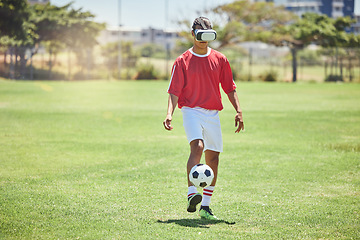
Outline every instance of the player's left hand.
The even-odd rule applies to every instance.
[[[237,127],[236,131],[235,132],[235,133],[239,133],[242,129],[244,132],[244,124],[242,114],[242,112],[238,112],[235,117],[235,127]]]

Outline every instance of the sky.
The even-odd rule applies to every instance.
[[[120,3],[120,21],[121,25],[130,27],[149,28],[147,27],[159,28],[176,29],[178,25],[176,21],[187,19],[191,22],[198,16],[206,16],[205,10],[222,4],[233,2],[235,0],[50,0],[51,3],[58,6],[62,6],[72,1],[75,9],[81,8],[85,11],[89,11],[96,15],[95,21],[100,22],[104,22],[111,26],[119,25],[119,19],[118,15],[119,11],[119,1]],[[168,22],[164,20],[168,18]]]
[[[205,12],[206,10],[219,5],[232,2],[235,0],[51,0],[51,3],[58,6],[62,6],[72,1],[75,9],[81,8],[85,11],[89,11],[95,15],[95,21],[105,23],[109,26],[115,26],[119,25],[119,11],[120,13],[120,21],[121,25],[129,27],[149,28],[150,27],[161,29],[177,29],[178,27],[177,21],[186,19],[192,22],[197,16],[208,16],[212,20]],[[355,13],[360,14],[360,0],[355,0]],[[120,12],[119,9],[119,1],[120,3]],[[164,20],[168,18],[168,22]]]

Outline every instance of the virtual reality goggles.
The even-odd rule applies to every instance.
[[[194,30],[195,38],[198,41],[212,41],[216,39],[217,34],[215,30],[209,29],[196,29]]]

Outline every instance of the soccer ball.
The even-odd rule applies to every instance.
[[[198,164],[191,168],[191,170],[189,176],[190,181],[197,187],[201,187],[203,188],[210,185],[212,183],[214,176],[213,170],[207,165],[205,164]]]

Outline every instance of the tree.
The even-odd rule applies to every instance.
[[[282,6],[276,6],[272,3],[264,2],[251,2],[247,0],[243,0],[239,1],[234,1],[233,3],[221,5],[211,10],[218,16],[218,19],[223,19],[223,21],[218,23],[216,27],[218,35],[217,42],[220,49],[231,47],[236,49],[236,47],[240,42],[251,41],[259,41],[271,43],[273,39],[279,38],[272,30],[279,27],[283,27],[287,24],[289,24],[297,19],[297,16],[287,10]],[[249,59],[250,69],[252,62],[251,49],[249,50]],[[251,69],[248,78],[250,81],[251,77]]]
[[[67,8],[72,4],[68,4],[62,7],[53,6],[48,3],[44,5],[40,4],[35,4],[29,7],[32,14],[30,19],[36,26],[36,32],[38,36],[35,46],[39,47],[40,45],[45,46],[49,55],[49,79],[52,79],[52,67],[55,60],[58,52],[65,48],[65,40],[64,33],[68,27],[67,22],[69,21],[66,17],[67,13]],[[37,47],[33,53],[33,54],[37,54]]]
[[[62,49],[67,48],[71,51],[74,51],[77,57],[78,62],[81,67],[81,75],[83,75],[84,68],[88,68],[91,63],[90,51],[96,43],[96,38],[99,33],[106,25],[94,22],[92,21],[94,15],[88,11],[84,12],[80,9],[71,9],[72,3],[59,7],[49,4],[44,5],[36,4],[32,6],[33,17],[32,18],[37,27],[36,31],[39,36],[38,43],[45,42],[48,47],[48,50],[50,54],[49,69],[49,73],[51,78],[51,71],[52,63],[51,56],[54,52],[55,56]],[[71,73],[71,63],[69,63],[69,67],[68,74],[70,79]]]
[[[360,35],[355,35],[352,33],[347,35],[348,39],[348,40],[346,43],[342,43],[341,45],[344,49],[346,52],[346,56],[348,60],[348,73],[349,81],[351,82],[353,79],[353,73],[352,69],[353,65],[352,64],[352,60],[354,60],[358,59],[358,62],[360,62]]]
[[[10,66],[10,71],[9,78],[15,78],[15,66],[18,66],[17,57],[15,57],[15,65],[14,67],[13,59],[12,55],[20,56],[20,67],[22,73],[25,68],[25,49],[29,46],[33,45],[34,41],[37,36],[34,30],[35,26],[32,22],[28,21],[30,14],[31,14],[28,8],[27,2],[23,0],[0,0],[0,45],[7,49],[9,48],[11,57]],[[6,61],[3,62],[6,64]]]
[[[96,38],[99,33],[105,26],[104,24],[97,23],[91,20],[96,16],[89,12],[82,12],[82,8],[78,9],[72,9],[67,13],[68,23],[68,27],[64,33],[65,42],[67,46],[70,50],[74,51],[77,58],[78,63],[81,67],[81,72],[82,76],[85,68],[89,69],[90,65],[92,65],[91,49],[97,44]]]
[[[19,41],[23,40],[27,38],[29,34],[34,35],[33,31],[33,25],[29,24],[27,21],[30,15],[28,8],[27,2],[23,0],[0,0],[0,36],[2,37],[6,36],[15,40]]]
[[[119,53],[118,49],[118,45],[117,41],[112,43],[108,43],[107,45],[103,46],[102,47],[101,52],[102,54],[105,58],[106,63],[105,63],[108,69],[109,73],[109,78],[113,76],[119,76],[119,74],[114,74],[117,72],[118,68],[118,59]],[[131,42],[121,42],[121,58],[123,59],[121,68],[122,67],[127,68],[126,77],[128,80],[130,77],[130,69],[136,67],[138,58],[139,58],[140,53],[136,52],[133,47],[133,43]]]
[[[311,43],[315,43],[324,47],[338,47],[342,44],[346,44],[349,40],[348,35],[345,31],[346,28],[350,26],[353,21],[348,17],[344,17],[336,19],[332,19],[325,15],[321,15],[314,13],[305,13],[299,20],[287,26],[282,26],[275,28],[273,32],[276,37],[274,37],[269,41],[276,45],[289,46],[292,54],[293,64],[293,82],[297,81],[297,52]]]
[[[24,70],[28,59],[25,55],[26,49],[31,49],[31,53],[30,60],[32,56],[37,53],[37,47],[41,44],[47,47],[50,54],[49,65],[49,77],[51,80],[52,60],[52,56],[56,57],[57,52],[67,47],[75,52],[78,58],[78,61],[81,66],[81,72],[87,66],[89,70],[89,61],[91,58],[89,53],[94,45],[97,44],[96,37],[105,25],[97,23],[92,21],[94,15],[89,12],[83,12],[82,9],[73,9],[71,3],[61,7],[54,6],[49,3],[44,5],[38,4],[28,6],[26,0],[0,0],[0,45],[4,47],[10,48],[10,54],[14,53],[20,57],[20,77],[24,78]],[[15,59],[15,67],[13,66],[11,57],[10,77],[14,79],[14,73],[16,69],[18,56]]]
[[[149,43],[147,44],[145,44],[141,47],[140,52],[142,57],[148,57],[146,58],[155,57],[159,55],[159,54],[164,55],[166,52],[163,46],[157,44]]]
[[[262,2],[256,2],[252,3],[247,0],[240,0],[232,3],[221,5],[211,10],[225,20],[217,26],[218,32],[218,40],[220,44],[219,48],[233,45],[245,41],[262,41],[267,42],[271,35],[271,30],[276,27],[285,25],[296,19],[296,16],[292,13],[288,11],[282,6],[276,6],[272,3]]]

